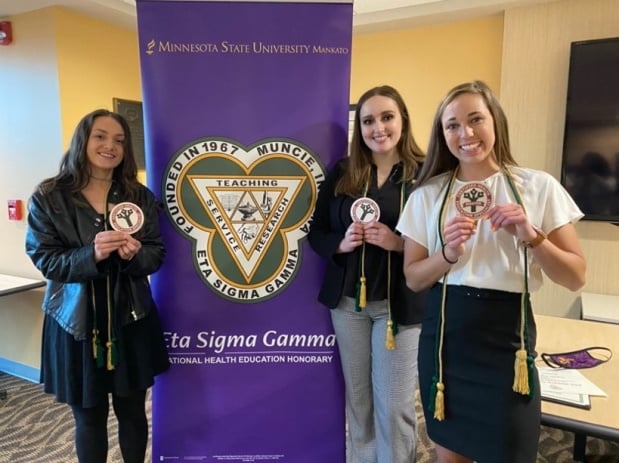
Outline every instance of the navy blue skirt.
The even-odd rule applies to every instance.
[[[536,463],[541,413],[538,371],[534,370],[533,395],[527,396],[512,391],[515,353],[520,347],[520,320],[521,294],[461,286],[448,285],[446,301],[443,349],[443,381],[445,388],[445,420],[439,421],[434,418],[430,402],[433,376],[437,374],[437,336],[442,294],[442,284],[436,284],[430,291],[423,322],[419,350],[419,384],[429,437],[439,445],[481,463]],[[527,315],[527,341],[529,353],[534,356],[536,330],[533,315],[529,308]]]

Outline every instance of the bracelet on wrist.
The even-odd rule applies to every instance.
[[[538,228],[537,227],[533,227],[536,233],[536,235],[532,240],[528,241],[524,241],[523,244],[525,247],[530,249],[536,247],[544,241],[547,237],[545,233]]]
[[[443,245],[441,249],[442,256],[445,261],[451,265],[457,264],[458,260],[457,258],[455,261],[453,261],[447,258],[445,251],[445,249],[446,245]]]

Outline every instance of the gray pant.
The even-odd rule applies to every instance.
[[[347,463],[414,463],[416,459],[416,432],[417,420],[414,405],[414,396],[417,378],[417,354],[421,325],[399,326],[395,350],[386,350],[385,343],[388,316],[387,301],[368,302],[367,307],[360,312],[355,312],[354,299],[343,297],[337,308],[330,311],[341,359],[346,392],[346,411],[348,426],[347,449]]]

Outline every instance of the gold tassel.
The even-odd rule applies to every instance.
[[[366,277],[362,276],[363,277],[360,277],[359,300],[359,307],[361,308],[365,308],[367,304],[366,295]]]
[[[395,342],[395,338],[393,334],[393,322],[390,318],[387,323],[387,329],[385,346],[387,350],[395,350],[396,347]]]
[[[107,370],[114,370],[113,356],[112,347],[113,343],[109,340],[106,344],[107,356]]]
[[[513,386],[513,390],[518,393],[526,395],[530,393],[527,364],[527,353],[525,349],[520,349],[516,351],[515,367],[514,365],[515,374]]]
[[[434,418],[439,421],[443,421],[445,418],[444,395],[444,390],[445,388],[443,382],[437,382],[436,387],[436,392],[434,412]]]

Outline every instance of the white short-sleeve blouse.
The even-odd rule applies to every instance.
[[[524,269],[523,246],[515,237],[504,230],[492,231],[488,221],[480,218],[476,232],[466,244],[466,250],[449,272],[447,283],[514,292],[523,292],[523,277]],[[509,169],[532,225],[540,229],[547,234],[564,225],[578,221],[584,215],[567,192],[554,177],[545,172],[521,167],[510,167]],[[441,243],[438,230],[439,216],[451,172],[436,176],[412,193],[407,201],[396,228],[404,236],[427,248],[429,255],[441,250]],[[505,174],[501,170],[482,181],[490,190],[495,204],[500,204],[517,202]],[[529,266],[529,291],[536,291],[542,284],[542,270],[528,252]],[[466,183],[455,179],[446,203],[445,223],[458,213],[453,199],[458,191]]]

